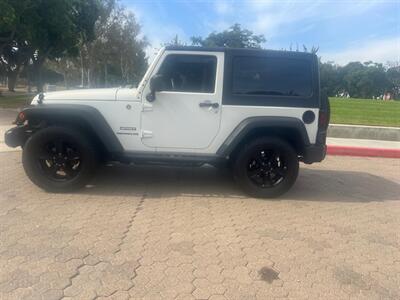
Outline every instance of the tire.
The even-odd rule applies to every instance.
[[[40,130],[31,136],[27,141],[23,149],[22,161],[25,172],[32,182],[41,188],[50,192],[66,192],[78,189],[86,185],[93,175],[98,163],[97,152],[93,145],[88,138],[77,130],[72,128],[59,126],[52,126]]]
[[[236,157],[233,170],[236,181],[248,195],[258,198],[275,198],[287,192],[293,185],[297,179],[299,168],[299,161],[296,153],[292,146],[285,141],[281,139],[273,137],[265,137],[255,139],[243,147]]]

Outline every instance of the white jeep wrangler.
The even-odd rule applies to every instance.
[[[134,164],[145,163],[192,165],[212,164],[231,166],[235,178],[244,191],[255,197],[276,197],[289,190],[297,178],[300,160],[306,163],[320,162],[324,159],[326,150],[325,142],[329,118],[329,107],[328,98],[320,93],[318,62],[317,55],[306,53],[247,49],[184,47],[171,46],[161,49],[136,89],[124,88],[65,91],[38,94],[29,106],[18,114],[15,127],[6,132],[5,141],[10,147],[23,146],[22,162],[26,173],[35,184],[48,191],[61,192],[82,187],[87,183],[99,163],[109,161],[125,162]]]

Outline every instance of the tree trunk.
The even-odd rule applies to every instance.
[[[43,82],[42,74],[42,70],[41,66],[38,70],[37,75],[37,81],[36,83],[37,93],[39,93],[43,92],[44,83]]]
[[[105,87],[108,87],[108,75],[107,62],[104,67],[105,67],[104,71],[105,75],[104,73],[105,77]]]
[[[31,93],[32,83],[32,72],[31,68],[28,63],[27,61],[24,65],[24,69],[26,72],[26,78],[28,87],[27,88],[28,93]]]
[[[8,84],[8,89],[10,92],[14,92],[20,70],[21,66],[20,64],[17,64],[14,70],[9,67],[7,73],[8,81],[7,86]]]
[[[120,63],[121,75],[121,84],[126,84],[126,78],[125,74],[126,76],[125,70],[127,69],[124,69],[123,57],[121,53],[120,59]]]
[[[64,84],[65,89],[68,89],[67,74],[66,76],[67,72],[66,71],[64,72],[62,72]]]
[[[81,48],[79,52],[80,54],[81,73],[81,87],[85,86],[84,85],[84,67],[83,60],[82,49]]]
[[[42,67],[45,60],[42,58],[38,58],[36,61],[35,59],[33,63],[34,67],[34,72],[36,75],[36,79],[35,81],[38,94],[39,93],[43,92],[43,85],[44,87],[43,76]]]
[[[7,75],[8,75],[8,91],[13,92],[15,92],[15,88],[18,76],[18,69],[17,69],[13,71],[9,71]]]
[[[90,89],[92,87],[91,78],[90,68],[88,68],[87,71],[87,85]]]

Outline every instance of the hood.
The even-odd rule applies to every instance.
[[[46,101],[69,100],[82,100],[86,101],[90,100],[107,101],[112,101],[116,100],[116,95],[119,88],[105,88],[103,89],[89,89],[69,90],[43,93],[44,97],[43,102],[46,103]],[[33,102],[37,102],[38,96],[34,97]]]

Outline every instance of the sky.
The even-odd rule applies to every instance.
[[[139,23],[142,27],[142,34],[147,37],[151,45],[146,51],[151,60],[156,48],[160,48],[161,44],[171,41],[176,34],[182,42],[190,44],[190,36],[206,36],[211,32],[225,30],[235,23],[241,24],[243,28],[249,29],[256,34],[263,34],[267,40],[263,47],[269,49],[292,49],[315,46],[319,47],[318,54],[323,61],[333,61],[338,64],[343,65],[351,61],[400,62],[400,0],[268,0],[243,0],[239,1],[219,0],[120,0],[125,7],[134,13]]]

